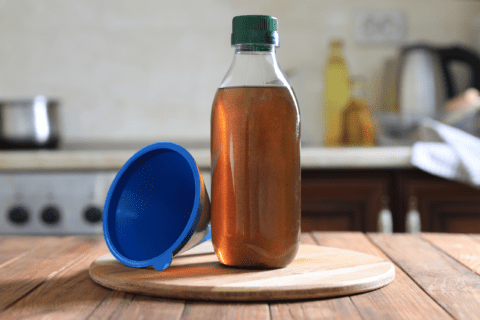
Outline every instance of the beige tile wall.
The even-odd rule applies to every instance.
[[[327,1],[313,0],[294,1],[282,0],[204,0],[158,1],[80,0],[2,0],[0,4],[0,98],[26,97],[40,94],[60,98],[62,103],[61,122],[64,141],[105,140],[167,140],[186,139],[209,140],[211,102],[216,90],[230,64],[233,54],[230,44],[231,20],[233,16],[243,14],[270,14],[278,17],[281,45],[278,54],[281,66],[289,75],[300,100],[304,144],[321,144],[321,109],[322,69],[329,39],[337,36],[344,39],[346,57],[352,74],[366,76],[369,101],[374,101],[375,80],[385,58],[395,55],[397,47],[385,45],[368,46],[356,44],[353,38],[353,17],[358,9],[392,8],[405,11],[408,19],[408,42],[426,40],[435,43],[461,43],[475,46],[478,35],[472,27],[480,14],[480,4],[475,1],[445,0],[396,0],[382,1],[348,0]]]

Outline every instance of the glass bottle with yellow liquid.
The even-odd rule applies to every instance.
[[[342,125],[341,144],[347,146],[373,146],[375,143],[375,138],[374,125],[370,108],[367,104],[365,90],[365,80],[361,77],[352,77],[351,82],[350,80],[352,91],[350,100],[342,110],[341,121]]]
[[[350,98],[351,92],[348,70],[343,53],[343,43],[339,40],[333,40],[330,44],[330,49],[324,72],[325,82],[324,126],[324,138],[326,146],[337,146],[341,144],[342,130],[342,123],[341,118],[343,110]]]

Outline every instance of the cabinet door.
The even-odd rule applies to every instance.
[[[430,204],[431,230],[435,232],[464,233],[480,233],[480,199],[469,199],[465,201],[449,201],[435,202]]]
[[[387,172],[354,170],[349,171],[341,170],[329,170],[327,171],[307,171],[302,173],[302,231],[306,232],[313,231],[352,231],[373,232],[377,231],[377,220],[378,214],[382,208],[382,198],[388,195],[390,179]]]
[[[397,182],[399,194],[403,196],[399,204],[401,213],[399,217],[401,224],[401,231],[405,231],[405,218],[409,208],[409,204],[412,199],[416,200],[421,219],[421,230],[425,232],[473,233],[480,233],[480,190],[474,188],[464,184],[439,178],[417,170],[409,170],[398,173]]]

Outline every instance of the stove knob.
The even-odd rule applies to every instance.
[[[85,220],[91,223],[96,223],[101,221],[102,219],[102,210],[94,206],[90,206],[92,207],[89,207],[85,210],[84,215]]]
[[[25,224],[29,219],[29,214],[28,210],[25,207],[19,206],[11,208],[8,212],[8,214],[9,220],[16,224]]]
[[[60,210],[57,208],[53,206],[49,206],[45,208],[44,208],[41,213],[41,219],[47,224],[55,224],[59,222],[60,220]]]

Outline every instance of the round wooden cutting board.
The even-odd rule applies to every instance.
[[[301,245],[294,261],[286,268],[263,270],[240,269],[223,266],[215,255],[211,241],[208,241],[174,258],[170,267],[163,271],[157,271],[152,268],[131,268],[120,263],[110,254],[104,255],[93,262],[89,270],[90,276],[96,283],[115,290],[167,298],[226,301],[263,301],[309,299],[353,294],[378,289],[392,282],[395,276],[395,270],[393,264],[378,257],[348,250],[312,245]]]

